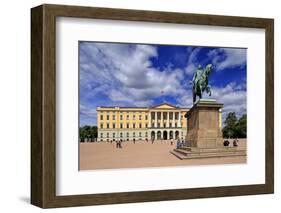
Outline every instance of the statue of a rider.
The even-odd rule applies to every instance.
[[[200,100],[202,98],[202,94],[205,90],[210,97],[211,95],[211,88],[208,82],[208,80],[210,73],[213,69],[215,67],[211,64],[209,64],[203,69],[201,65],[198,65],[198,67],[196,71],[193,76],[193,78],[191,82],[192,83],[193,101],[193,105],[196,101],[196,97],[198,96]]]

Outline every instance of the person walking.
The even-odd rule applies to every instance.
[[[181,144],[179,143],[181,143],[179,137],[177,140],[177,148],[181,148]]]
[[[181,147],[184,147],[185,143],[182,137]]]

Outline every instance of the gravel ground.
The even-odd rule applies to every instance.
[[[241,163],[246,163],[246,157],[241,156],[233,157],[220,157],[201,159],[195,159],[181,160],[176,157],[169,152],[176,147],[175,142],[172,146],[169,141],[155,141],[152,145],[151,141],[147,142],[143,141],[136,141],[136,143],[130,142],[122,142],[122,148],[116,148],[116,143],[109,143],[105,142],[95,143],[80,143],[80,170],[107,169],[132,168],[151,167],[167,167],[174,166],[197,165],[218,164]],[[239,149],[246,149],[246,140],[242,139],[239,143]]]

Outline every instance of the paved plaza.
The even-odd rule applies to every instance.
[[[80,170],[107,169],[131,168],[154,167],[167,167],[174,166],[197,165],[219,164],[242,163],[246,163],[246,156],[226,157],[219,157],[200,159],[195,159],[181,160],[169,152],[177,147],[175,142],[172,146],[169,141],[156,141],[152,144],[150,140],[149,142],[143,141],[137,141],[134,143],[131,141],[127,141],[122,143],[122,148],[116,148],[116,143],[114,142],[110,143],[106,142],[86,143],[80,143]],[[239,141],[239,145],[238,149],[246,149],[246,139],[242,139]]]

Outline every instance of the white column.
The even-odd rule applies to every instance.
[[[181,112],[179,112],[178,117],[178,127],[181,127]]]
[[[172,127],[175,127],[175,112],[173,112],[173,118]]]
[[[151,128],[151,112],[149,110],[148,115],[148,128]]]
[[[161,116],[160,127],[163,127],[163,112],[161,110]]]
[[[168,110],[167,115],[166,127],[169,128],[169,112]]]
[[[155,113],[155,127],[158,127],[158,123],[157,114],[157,110]]]

